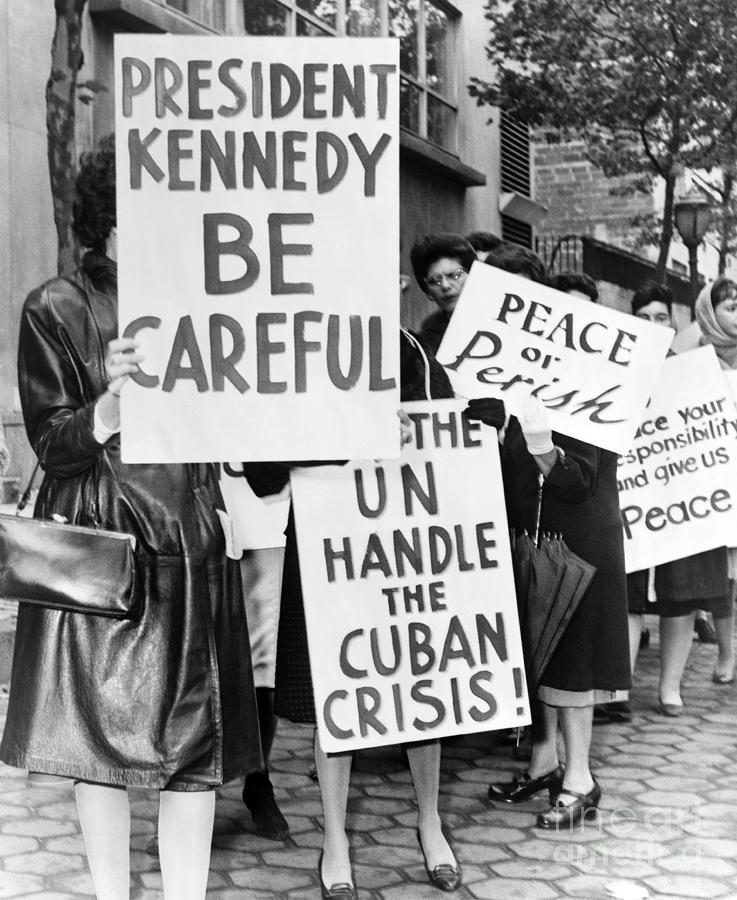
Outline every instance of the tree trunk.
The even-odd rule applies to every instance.
[[[665,279],[667,262],[673,235],[673,219],[676,179],[676,173],[671,169],[665,177],[665,192],[662,231],[659,246],[659,253],[654,275],[656,281],[663,283]]]
[[[83,13],[87,0],[55,0],[56,23],[51,52],[51,69],[46,89],[47,150],[54,219],[58,239],[57,267],[59,274],[68,274],[76,265],[76,243],[72,230],[72,205],[76,172],[76,152],[75,133],[77,76],[83,64],[83,55],[81,41]]]
[[[734,225],[731,215],[731,205],[734,186],[734,172],[725,169],[721,196],[722,220],[721,218],[718,275],[723,275],[725,271],[729,254],[729,245]]]

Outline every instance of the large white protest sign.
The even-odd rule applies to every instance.
[[[122,454],[127,462],[368,458],[397,455],[398,359],[398,41],[391,39],[204,37],[136,34],[115,36],[117,200],[120,334],[136,338],[145,357],[141,372],[124,388],[122,404]]]
[[[549,411],[553,430],[619,453],[627,451],[643,413],[672,336],[672,331],[617,311],[549,288],[482,263],[474,263],[436,357],[447,369],[457,394],[469,397],[500,396],[511,414],[519,415],[530,393],[539,398]]]
[[[706,346],[667,359],[631,448],[620,460],[618,478],[625,537],[625,560],[627,571],[631,572],[681,558],[716,547],[737,544],[737,411],[712,346]]]
[[[496,432],[491,428],[465,420],[456,401],[404,404],[413,422],[415,439],[398,460],[298,470],[291,476],[303,594],[320,741],[328,752],[507,727],[530,722]]]

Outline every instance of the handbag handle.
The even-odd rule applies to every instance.
[[[19,498],[14,515],[19,516],[26,507],[29,501],[35,479],[40,466],[40,460],[37,459],[36,463],[29,478],[25,489]],[[97,460],[93,466],[94,472],[94,485],[93,516],[93,527],[101,529],[101,519],[99,509],[98,484],[99,484]]]
[[[417,349],[423,361],[424,371],[425,400],[431,400],[430,364],[425,351],[421,343],[412,335],[410,331],[402,327],[401,330],[410,343]]]
[[[19,499],[15,512],[15,516],[20,516],[21,513],[27,505],[32,489],[33,484],[40,465],[40,460],[37,460],[28,481],[25,489]]]

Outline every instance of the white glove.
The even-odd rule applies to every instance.
[[[526,402],[520,420],[521,428],[529,453],[533,455],[544,455],[554,450],[554,445],[552,439],[552,430],[550,425],[546,408],[538,398],[530,396]]]

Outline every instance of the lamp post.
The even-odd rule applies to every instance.
[[[697,250],[709,227],[711,220],[711,206],[708,200],[701,193],[693,191],[679,199],[674,205],[674,219],[676,228],[689,252],[690,291],[692,308],[699,291],[699,282]]]

